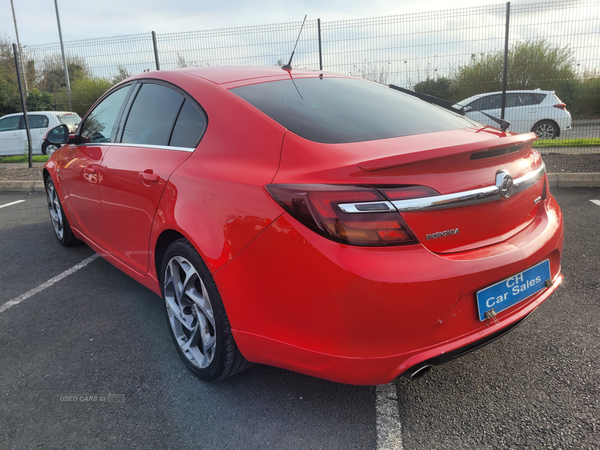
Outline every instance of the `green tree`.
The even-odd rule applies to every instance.
[[[42,92],[37,89],[36,87],[29,91],[26,101],[27,111],[43,111],[52,110],[54,107],[54,98],[50,93],[46,92]]]
[[[112,78],[113,85],[114,84],[116,84],[130,77],[131,75],[124,66],[120,65],[117,66],[118,72],[118,74]]]
[[[20,102],[18,86],[13,54],[12,45],[7,38],[0,38],[0,116],[5,114],[20,111]]]
[[[45,57],[42,62],[41,67],[38,72],[37,87],[42,91],[46,91],[52,93],[58,93],[66,84],[63,62],[61,54],[53,54]],[[78,56],[67,56],[66,58],[70,84],[74,84],[79,80],[85,79],[91,77],[91,74],[84,59]]]
[[[7,38],[0,38],[0,115],[16,112],[22,111],[16,70],[15,65],[12,45]],[[28,92],[26,102],[28,110],[46,110],[53,109],[54,100],[51,94],[37,89],[36,84],[37,73],[34,59],[28,59],[26,53],[23,56],[25,67],[25,72],[27,79]]]
[[[103,93],[113,86],[112,81],[107,79],[95,77],[87,77],[76,79],[71,85],[72,111],[76,112],[82,117]],[[59,110],[69,110],[69,105],[66,87],[62,86],[61,91],[54,95]]]
[[[453,102],[456,100],[456,95],[452,81],[450,78],[442,77],[435,79],[427,77],[427,80],[415,84],[414,91],[418,93],[431,95],[448,101]]]
[[[580,117],[596,117],[600,116],[600,71],[596,70],[597,71],[586,71],[583,76],[578,86],[577,96],[572,111],[573,115]]]
[[[565,80],[575,80],[573,53],[568,46],[562,47],[554,46],[543,40],[517,42],[509,51],[508,60],[508,71],[507,90],[540,88],[544,90],[557,90],[560,97],[561,83]],[[493,53],[478,55],[473,54],[468,65],[459,67],[454,74],[454,86],[458,100],[463,99],[479,93],[498,91],[502,89],[504,51],[499,51]]]

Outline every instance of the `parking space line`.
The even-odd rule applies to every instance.
[[[76,265],[27,292],[7,302],[0,306],[0,313],[1,313],[38,293],[51,286],[59,281],[81,269],[99,257],[99,254],[95,254]]]
[[[26,201],[24,200],[20,200],[16,201],[2,205],[0,205],[0,209],[6,207],[18,204]]]
[[[595,204],[595,205],[600,206],[600,200],[591,200],[589,201]]]
[[[401,423],[399,415],[396,383],[393,381],[385,385],[380,385],[376,386],[376,417],[377,439],[377,450],[403,450]]]

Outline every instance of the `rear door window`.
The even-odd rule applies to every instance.
[[[44,115],[35,115],[27,114],[27,117],[29,124],[30,129],[43,128],[47,128],[49,121],[48,117]],[[25,122],[22,115],[20,123],[19,128],[25,129]]]
[[[166,86],[152,83],[144,83],[140,89],[134,101],[126,121],[121,143],[129,143],[164,146],[169,144],[172,130],[185,98],[182,94]]]
[[[170,143],[171,146],[191,148],[195,148],[199,142],[206,129],[207,123],[206,116],[202,110],[190,100],[186,100],[177,119]]]
[[[515,107],[528,106],[536,104],[534,97],[528,93],[511,93],[507,95],[507,102],[506,107]]]
[[[473,110],[477,111],[501,108],[501,94],[495,94],[493,95],[489,95],[476,100],[469,104]]]

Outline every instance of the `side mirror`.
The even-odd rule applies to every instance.
[[[466,107],[462,108],[463,112],[467,113],[468,112],[472,111],[474,109],[470,106],[464,106]]]
[[[58,145],[56,146],[61,146],[69,142],[69,130],[66,124],[61,124],[49,130],[46,135],[44,140],[51,144]]]

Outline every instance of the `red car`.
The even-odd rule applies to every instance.
[[[221,379],[243,370],[251,362],[267,364],[335,381],[356,384],[384,384],[402,374],[413,377],[487,343],[512,329],[548,298],[562,281],[560,261],[563,241],[562,212],[549,191],[543,158],[530,146],[536,135],[502,132],[383,85],[336,74],[275,67],[224,68],[193,68],[140,74],[113,87],[91,109],[72,136],[64,125],[51,130],[47,141],[62,146],[45,165],[44,176],[52,224],[59,242],[69,246],[81,239],[105,259],[165,299],[167,321],[177,349],[188,368],[202,379]]]

